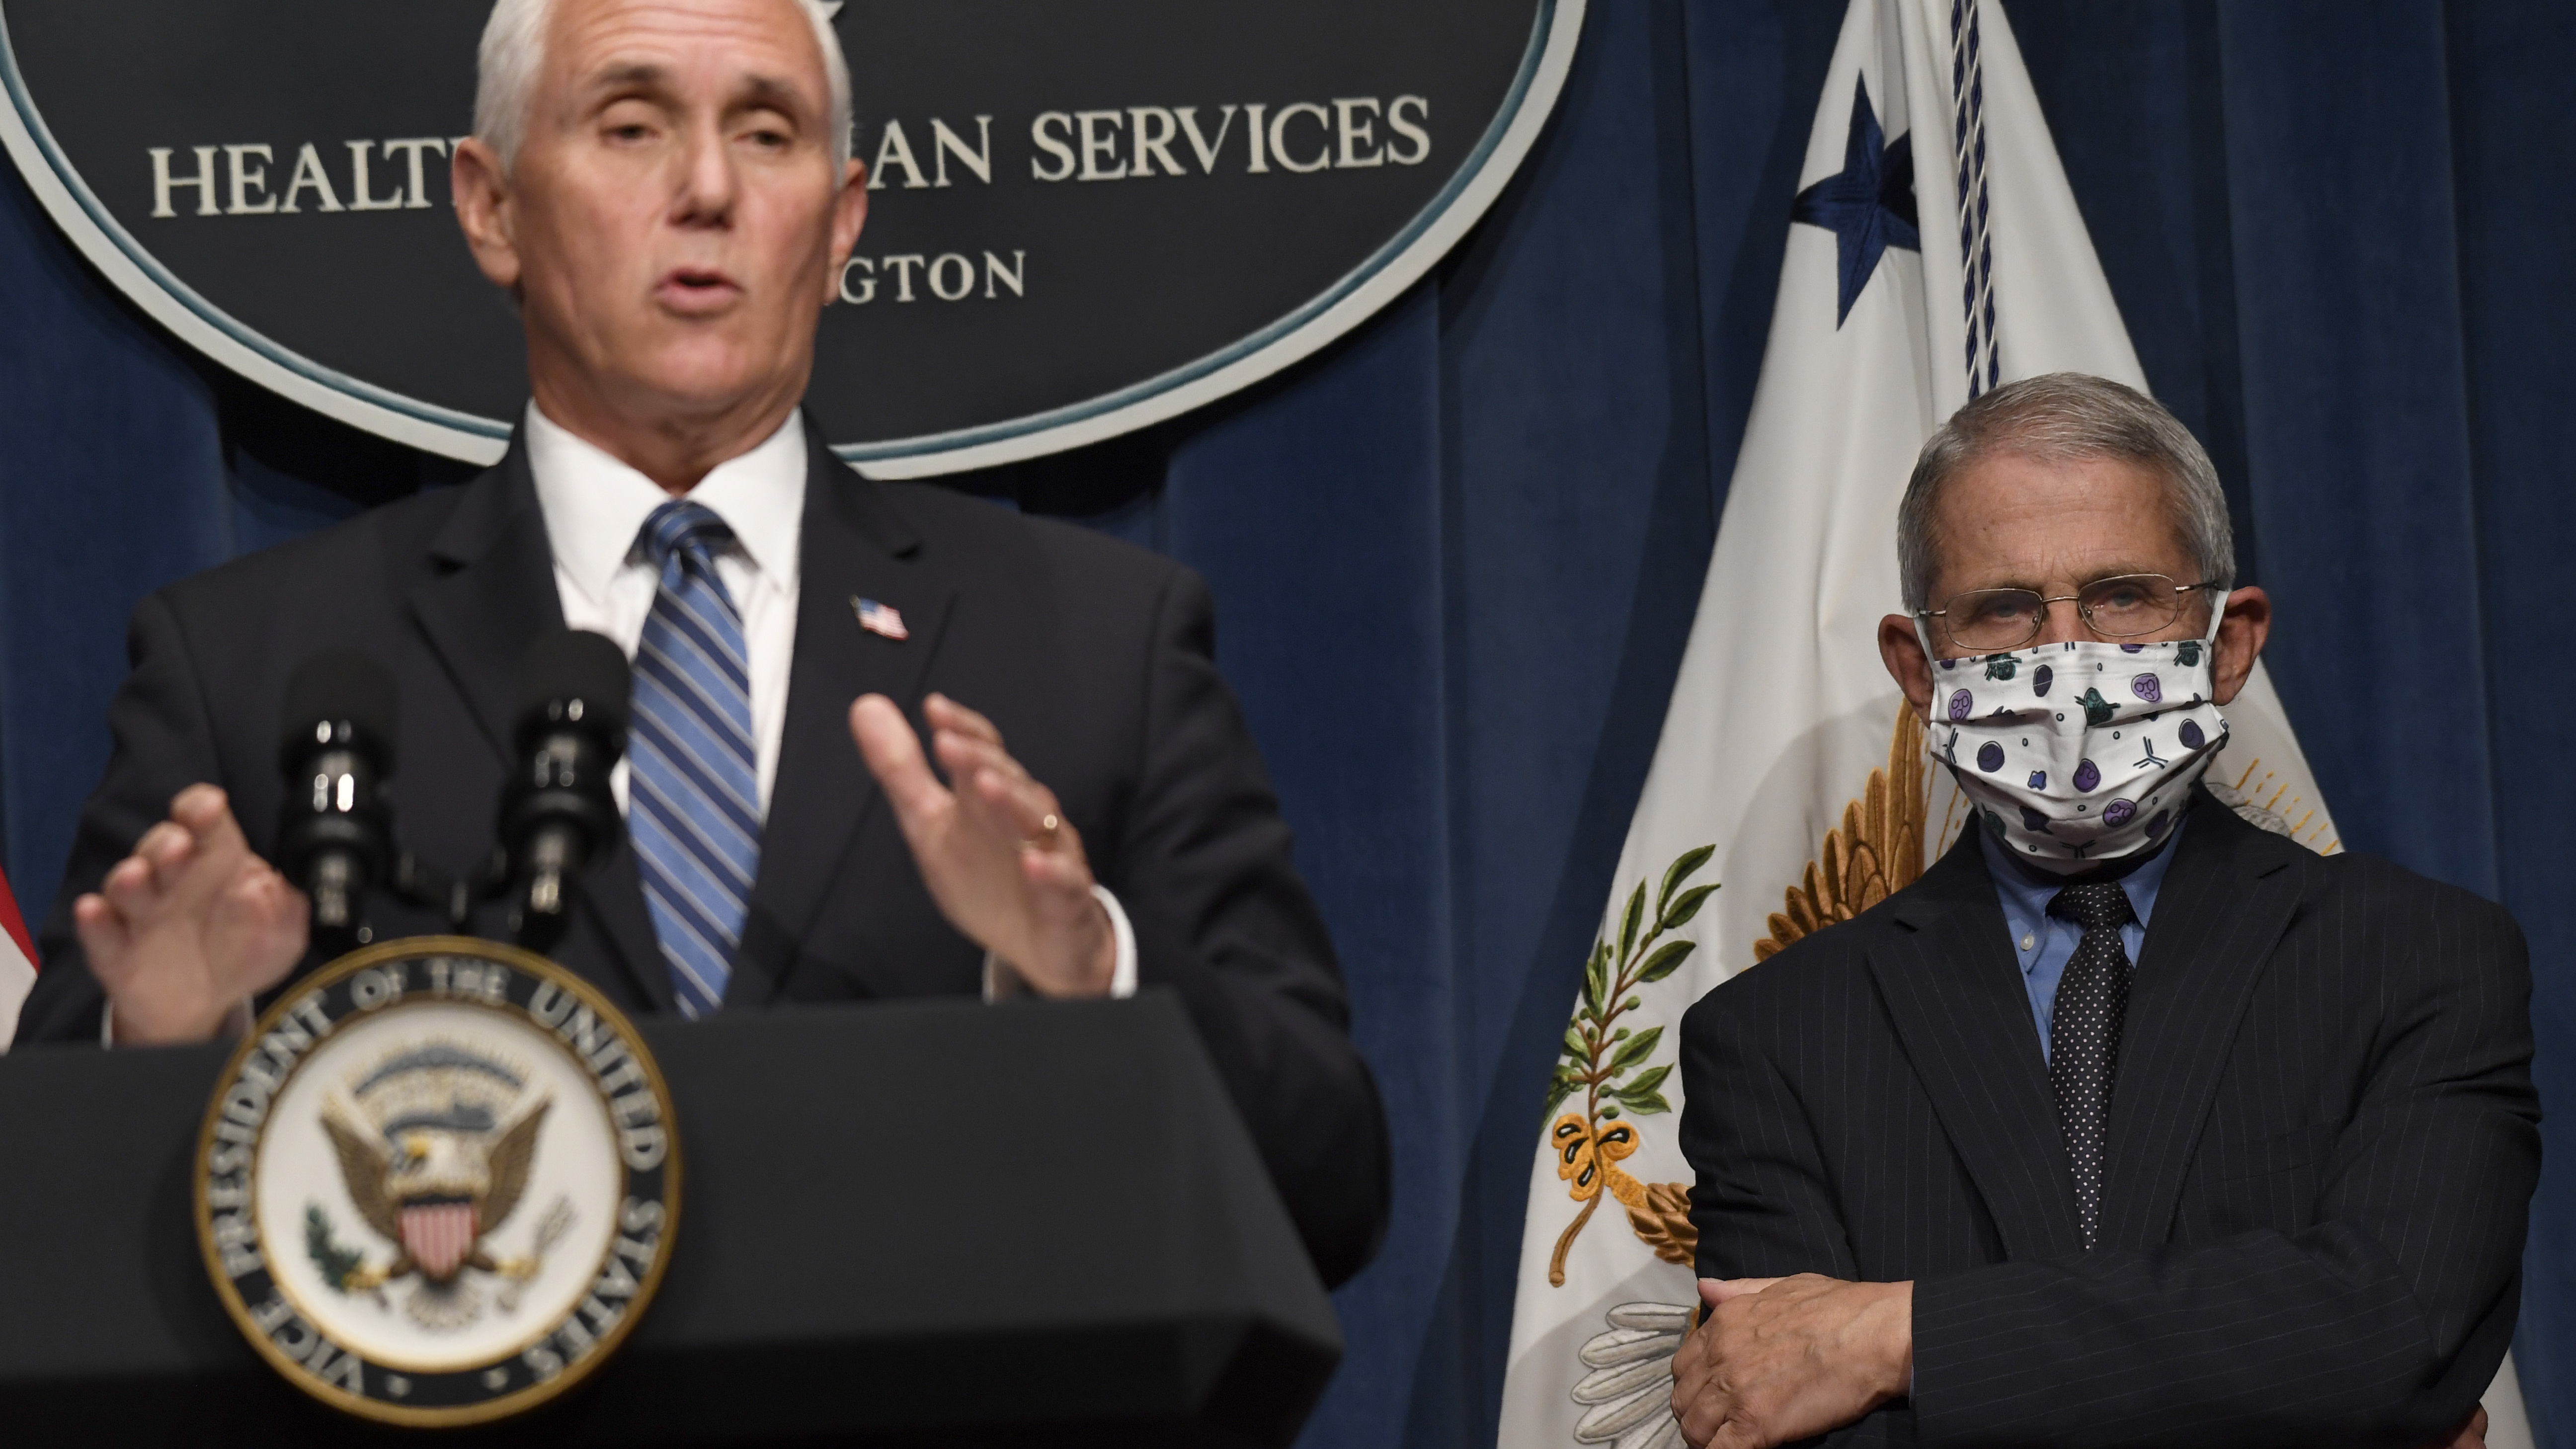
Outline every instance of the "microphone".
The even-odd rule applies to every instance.
[[[568,929],[574,888],[588,864],[613,849],[623,827],[611,787],[611,772],[625,750],[631,673],[623,652],[603,635],[584,631],[564,631],[541,637],[522,659],[520,707],[514,731],[516,766],[503,792],[499,830],[510,885],[512,929],[522,945],[542,953],[552,948]]]
[[[368,888],[384,878],[391,851],[391,810],[379,791],[395,767],[399,693],[391,673],[365,654],[353,649],[331,649],[312,654],[295,670],[286,689],[280,761],[284,782],[277,855],[278,866],[309,896],[316,936],[350,945]]]

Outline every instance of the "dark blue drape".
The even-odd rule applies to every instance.
[[[2271,668],[2347,843],[2507,903],[2531,939],[2546,1151],[2529,1248],[2517,1368],[2540,1443],[2576,1446],[2576,948],[2563,881],[2576,856],[2565,826],[2576,789],[2554,758],[2576,690],[2550,653],[2572,618],[2563,608],[2576,516],[2565,480],[2576,429],[2566,390],[2576,288],[2564,260],[2576,119],[2551,101],[2576,54],[2576,9],[2528,0],[2405,0],[2110,7],[2008,0],[2068,170],[2151,380],[2214,447],[2231,481],[2253,576],[2280,605]]]
[[[1340,1295],[1352,1353],[1306,1439],[1315,1446],[1490,1444],[1541,1081],[1662,716],[1760,360],[1797,168],[1842,7],[1817,0],[1596,0],[1558,118],[1495,212],[1432,278],[1341,346],[1242,398],[1088,452],[958,480],[1001,504],[1082,519],[1187,559],[1216,587],[1222,661],[1245,699],[1351,975],[1361,1039],[1385,1082],[1398,1145],[1398,1221],[1382,1261]],[[2555,883],[2575,862],[2576,777],[2553,758],[2576,682],[2553,655],[2576,538],[2576,492],[2558,484],[2576,436],[2566,360],[2576,284],[2566,260],[2576,118],[2557,93],[2576,68],[2576,12],[2547,0],[2346,0],[2219,7],[2214,0],[2006,0],[2078,197],[2152,382],[2209,445],[2228,482],[2249,577],[2277,598],[2276,677],[2350,847],[2381,853],[2510,904],[2533,942],[2548,1141],[2518,1357],[2542,1443],[2576,1446],[2576,938]],[[99,771],[126,610],[159,583],[463,471],[325,423],[196,361],[101,285],[10,177],[0,183],[0,836],[10,877],[32,912],[52,896],[76,805]]]

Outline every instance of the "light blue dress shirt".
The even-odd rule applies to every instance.
[[[2035,871],[2019,862],[1987,831],[1978,831],[1991,878],[1995,882],[2016,957],[2024,975],[2044,1060],[2048,1059],[2054,1001],[2063,972],[2082,936],[2079,924],[2048,915],[2047,905],[2067,880]],[[2122,944],[2133,967],[2137,964],[2157,894],[2188,818],[2186,813],[2159,850],[2119,879],[2132,905],[2135,919],[2121,930]]]

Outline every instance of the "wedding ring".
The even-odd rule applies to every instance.
[[[1044,814],[1039,823],[1039,835],[1021,840],[1020,848],[1025,851],[1038,851],[1046,848],[1056,837],[1062,822],[1055,813]]]

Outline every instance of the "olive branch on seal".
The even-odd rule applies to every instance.
[[[347,1247],[336,1240],[333,1223],[318,1202],[309,1204],[305,1223],[307,1252],[326,1284],[338,1292],[347,1293],[363,1266],[363,1252]]]

